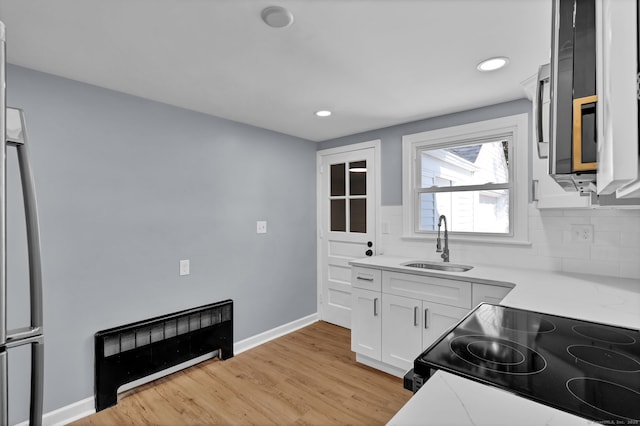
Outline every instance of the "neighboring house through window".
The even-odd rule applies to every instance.
[[[526,211],[528,196],[527,151],[528,139],[526,114],[403,136],[403,204],[405,237],[428,237],[437,229],[438,217],[445,214],[452,237],[456,235],[461,239],[478,240],[490,240],[498,242],[525,242],[527,238]]]

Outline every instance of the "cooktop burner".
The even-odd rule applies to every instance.
[[[511,391],[525,397],[592,420],[622,424],[640,420],[640,331],[482,303],[447,334],[443,336],[414,361],[415,374],[427,377],[439,369]]]
[[[486,370],[503,374],[522,375],[534,374],[546,369],[547,361],[536,351],[524,345],[510,340],[495,338],[479,335],[465,335],[452,339],[449,345],[451,351],[462,360],[472,365]]]

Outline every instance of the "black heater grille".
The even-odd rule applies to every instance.
[[[95,334],[95,394],[96,412],[117,404],[117,389],[122,385],[174,366],[211,352],[218,350],[218,357],[224,360],[233,357],[233,300],[224,301],[101,331]]]

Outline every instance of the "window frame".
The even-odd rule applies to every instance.
[[[419,153],[425,149],[434,149],[466,144],[472,141],[485,142],[492,140],[509,139],[509,177],[510,193],[509,198],[510,232],[506,234],[471,232],[449,232],[450,240],[510,244],[530,244],[528,240],[528,150],[529,145],[528,122],[528,114],[519,114],[489,120],[406,135],[402,136],[403,239],[426,240],[435,239],[437,231],[418,231],[419,209],[419,195],[421,191],[418,175],[421,167]],[[485,185],[479,185],[476,189],[485,189]],[[449,193],[458,192],[445,189]]]

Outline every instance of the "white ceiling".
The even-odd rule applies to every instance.
[[[537,72],[538,65],[549,61],[551,0],[51,0],[0,0],[0,18],[7,26],[7,56],[10,63],[201,112],[317,141],[524,97],[520,83]],[[262,8],[272,5],[285,6],[296,17],[291,27],[276,29],[266,26],[259,17]],[[477,62],[492,56],[507,56],[511,59],[506,68],[493,73],[480,73],[476,69]],[[319,119],[312,114],[319,109],[332,109],[332,117]]]

